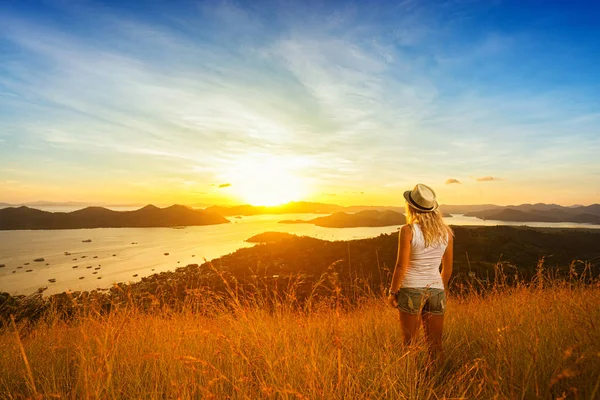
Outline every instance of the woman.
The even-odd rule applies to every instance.
[[[405,345],[413,345],[418,334],[421,321],[432,360],[443,358],[442,335],[446,298],[445,292],[452,272],[453,254],[453,234],[451,228],[446,225],[438,208],[435,192],[429,187],[423,184],[417,184],[412,191],[405,191],[407,224],[400,229],[398,257],[393,275],[388,300],[391,305],[399,309]],[[442,267],[441,274],[439,268],[441,262]]]

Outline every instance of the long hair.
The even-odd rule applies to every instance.
[[[429,212],[423,212],[413,207],[407,202],[406,205],[406,210],[407,224],[412,226],[414,223],[418,223],[424,237],[426,247],[443,243],[447,243],[449,235],[453,235],[453,231],[444,221],[441,212],[437,210]]]

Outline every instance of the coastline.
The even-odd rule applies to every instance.
[[[307,225],[278,225],[279,216],[268,216],[246,217],[238,223],[180,229],[166,228],[107,228],[59,231],[61,236],[57,239],[57,231],[0,231],[0,253],[4,255],[0,262],[6,266],[0,269],[0,290],[9,291],[14,295],[35,293],[38,288],[48,287],[46,293],[50,294],[68,291],[88,291],[107,288],[116,283],[134,283],[155,273],[172,271],[179,267],[196,263],[204,259],[213,260],[251,246],[246,240],[258,233],[272,231],[283,232],[301,236],[308,236],[331,242],[372,238],[382,234],[392,234],[397,232],[398,226],[378,228],[324,228]],[[540,232],[600,232],[597,228],[583,227],[532,227],[523,224],[511,226],[515,231],[532,230]],[[486,227],[481,225],[450,225],[456,228],[472,230]],[[33,263],[34,258],[45,257],[46,263]],[[510,227],[507,225],[494,225],[487,228]],[[460,220],[459,214],[448,222]],[[92,243],[81,243],[87,239],[92,239]],[[97,267],[101,267],[96,274],[92,275]],[[65,256],[64,252],[69,252],[71,256]]]
[[[489,268],[497,261],[510,262],[525,270],[534,267],[539,257],[549,256],[563,265],[577,259],[585,259],[583,252],[588,244],[590,258],[600,257],[600,249],[596,250],[591,244],[600,239],[600,230],[584,228],[558,228],[552,227],[534,228],[526,226],[500,226],[490,227],[471,225],[451,225],[456,235],[455,268],[459,274],[466,261],[465,252],[470,254],[468,262],[475,268]],[[280,245],[282,241],[295,242],[312,245],[319,244],[319,251],[325,254],[325,248],[347,248],[351,250],[351,257],[359,259],[364,256],[371,256],[365,248],[374,246],[389,257],[378,260],[390,267],[395,261],[397,241],[397,233],[383,233],[375,237],[349,240],[328,240],[277,232],[265,242],[257,241],[251,243],[246,237],[245,245],[219,257],[205,258],[192,254],[192,262],[178,263],[169,269],[152,270],[150,274],[140,277],[139,281],[126,280],[113,282],[109,285],[90,290],[66,290],[50,294],[63,294],[69,292],[85,292],[104,291],[115,285],[125,285],[134,287],[148,279],[157,279],[162,273],[170,276],[185,268],[205,265],[209,258],[214,265],[222,266],[234,262],[228,267],[239,271],[242,262],[237,257],[258,257],[262,248],[269,247],[273,249]],[[91,264],[96,258],[79,255],[78,264]],[[303,267],[299,264],[286,273],[303,272]],[[100,268],[78,267],[83,271],[92,273]],[[526,247],[533,246],[541,250],[535,255]],[[556,254],[556,244],[562,245],[563,254]],[[369,262],[365,260],[364,265],[356,264],[364,269]],[[170,257],[170,253],[160,254],[164,258]],[[45,292],[40,290],[29,292],[32,294]],[[348,258],[347,254],[339,253],[342,257]],[[266,259],[262,261],[268,264],[271,260]],[[278,235],[283,236],[282,240],[277,239]],[[0,287],[0,291],[6,291],[6,288]],[[255,236],[269,234],[264,232]],[[295,251],[301,252],[302,246]],[[513,254],[507,253],[511,248]],[[72,257],[70,252],[67,257]],[[511,245],[506,248],[507,243]]]
[[[206,318],[216,317],[215,310],[229,312],[237,307],[259,307],[262,312],[277,311],[278,304],[285,299],[287,310],[300,310],[320,304],[332,306],[338,299],[343,299],[344,308],[352,308],[371,300],[383,298],[390,281],[397,254],[398,235],[394,232],[366,239],[327,241],[305,236],[269,234],[271,243],[257,244],[202,263],[194,263],[142,277],[138,282],[116,283],[109,288],[86,291],[66,291],[46,296],[43,290],[27,295],[14,296],[0,290],[0,330],[12,320],[35,328],[37,321],[59,320],[70,326],[69,322],[92,316],[120,315],[120,311],[134,312],[142,318],[163,313],[193,313]],[[600,248],[594,246],[600,239],[600,230],[538,229],[523,227],[509,227],[453,226],[455,237],[455,254],[453,274],[449,286],[453,298],[475,294],[493,294],[499,288],[531,288],[537,292],[543,283],[535,283],[542,276],[542,280],[566,287],[575,284],[582,288],[596,285],[600,276]]]

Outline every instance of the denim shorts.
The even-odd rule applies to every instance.
[[[446,304],[446,297],[444,289],[434,288],[400,288],[396,297],[399,311],[410,314],[429,313],[435,315],[444,315]]]

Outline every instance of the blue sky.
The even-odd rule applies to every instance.
[[[143,2],[57,1],[4,1],[0,5],[0,201],[67,200],[112,203],[140,202],[202,204],[247,202],[257,198],[250,191],[267,192],[269,179],[292,198],[347,204],[398,204],[402,191],[421,181],[435,187],[442,202],[455,204],[547,202],[588,204],[600,201],[600,2],[492,1],[308,2],[280,1]]]

